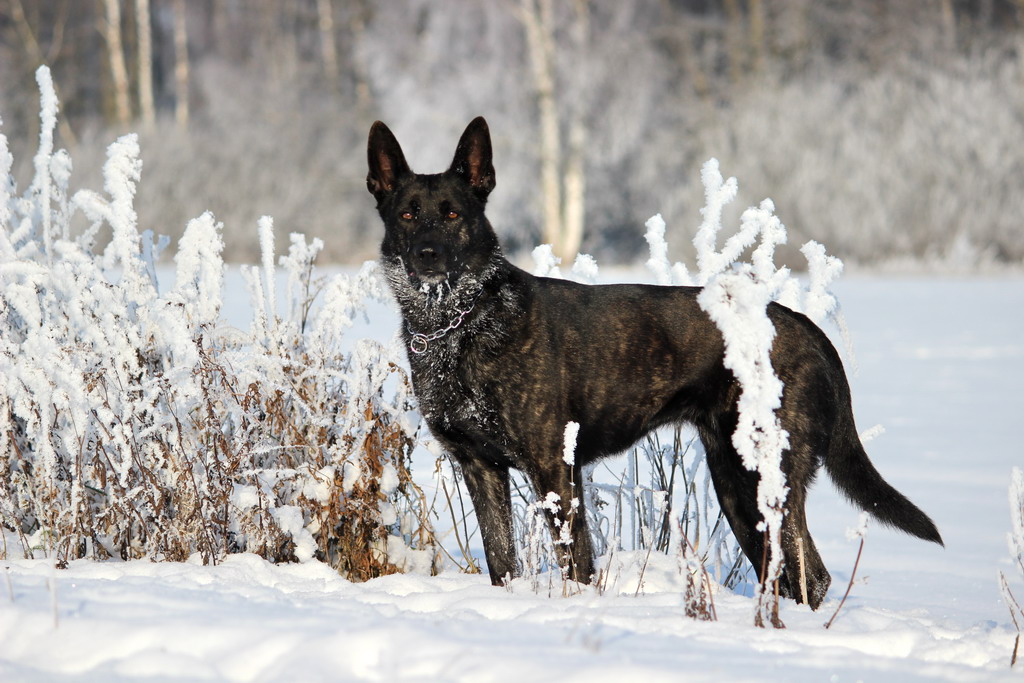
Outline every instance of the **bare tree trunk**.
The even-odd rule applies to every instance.
[[[752,51],[752,59],[751,70],[756,73],[762,68],[764,60],[765,48],[765,9],[762,0],[749,0],[748,4],[750,16],[750,39]]]
[[[360,111],[368,111],[371,105],[371,93],[369,82],[368,70],[364,59],[360,56],[359,47],[365,39],[367,7],[363,0],[354,0],[350,3],[349,12],[349,26],[353,46],[349,53],[352,61],[352,68],[356,82],[355,86],[357,99],[357,106]]]
[[[49,52],[49,56],[45,55],[25,14],[22,0],[10,0],[11,13],[24,46],[35,65],[49,64],[56,58],[63,35],[63,21],[54,27],[54,41]],[[73,149],[77,144],[77,138],[69,124],[66,116],[60,116],[58,120],[58,128],[67,146]],[[61,100],[58,85],[54,81],[53,86],[56,96]]]
[[[676,38],[678,59],[692,84],[695,93],[702,99],[706,98],[710,95],[711,89],[708,79],[702,70],[701,60],[694,45],[693,31],[695,30],[687,20],[679,20],[676,16],[670,0],[661,0],[662,11],[668,22],[667,24],[670,36]]]
[[[745,67],[745,55],[742,25],[743,21],[742,12],[738,0],[724,0],[727,21],[725,31],[725,45],[728,61],[728,71],[731,83],[737,83],[741,81]]]
[[[563,234],[561,184],[560,177],[561,145],[558,110],[555,98],[554,70],[553,19],[552,0],[522,0],[520,17],[524,24],[534,79],[537,91],[540,120],[541,144],[540,151],[541,165],[543,241],[551,245],[556,256],[563,256]]]
[[[190,83],[189,72],[187,17],[185,0],[174,0],[174,19],[175,91],[175,119],[179,127],[187,129],[190,115],[189,94]]]
[[[783,51],[792,54],[799,63],[805,63],[809,58],[812,29],[810,25],[809,13],[813,0],[791,0],[781,5],[772,28],[780,43]]]
[[[121,32],[121,17],[119,0],[103,0],[106,17],[102,32],[107,46],[110,69],[114,91],[115,118],[119,124],[126,124],[130,121],[131,115],[129,100],[129,85],[124,56]]]
[[[581,117],[571,121],[569,135],[569,151],[564,178],[564,191],[565,201],[563,219],[563,232],[560,247],[554,252],[566,263],[572,261],[579,252],[582,243],[585,224],[585,154],[586,130]]]
[[[949,51],[955,50],[956,45],[956,22],[955,13],[952,0],[939,0],[940,8],[940,12],[945,48]]]
[[[568,155],[564,176],[564,196],[563,231],[561,249],[555,253],[566,263],[575,258],[582,244],[585,222],[585,164],[587,132],[584,117],[586,113],[582,104],[577,101],[571,108],[571,119],[569,125],[569,140]],[[576,54],[581,60],[585,57],[589,36],[589,15],[588,0],[576,0],[576,22],[573,28],[572,37]]]
[[[332,88],[337,85],[339,71],[338,66],[337,52],[334,31],[333,5],[331,0],[317,0],[318,18],[318,26],[320,37],[321,56],[323,63],[325,76]]]
[[[279,2],[272,0],[259,3],[258,14],[258,27],[255,42],[261,52],[272,81],[279,84],[291,81],[299,72],[298,43],[294,28],[297,18],[303,11],[292,2]]]
[[[1019,16],[1024,14],[1024,0],[1013,0],[1013,4],[1016,6],[1016,10]]]
[[[150,0],[135,0],[138,47],[138,64],[137,69],[139,110],[143,124],[147,127],[152,127],[155,122],[155,110],[152,74],[152,33],[150,17]]]

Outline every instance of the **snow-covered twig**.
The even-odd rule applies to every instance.
[[[866,534],[868,519],[868,513],[862,511],[859,516],[857,528],[848,530],[847,534],[847,538],[851,540],[859,538],[860,542],[848,585],[840,602],[832,616],[824,625],[824,629],[828,629],[836,619],[851,591],[853,586],[866,538]]]
[[[1024,470],[1014,467],[1011,472],[1011,481],[1009,489],[1009,494],[1011,529],[1008,535],[1008,543],[1011,559],[1018,567],[1024,577]],[[1000,588],[1017,632],[1011,657],[1010,666],[1014,667],[1017,661],[1022,629],[1024,625],[1024,610],[1013,594],[1005,575],[1000,570],[999,574]]]

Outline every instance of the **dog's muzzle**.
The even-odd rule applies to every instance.
[[[424,240],[415,243],[410,251],[408,262],[410,269],[409,275],[426,284],[435,284],[445,281],[448,277],[448,264],[447,251],[441,243],[433,240]]]

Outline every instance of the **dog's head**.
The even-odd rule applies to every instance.
[[[442,299],[445,293],[471,288],[479,292],[485,269],[499,251],[497,239],[484,214],[487,197],[496,184],[488,126],[481,116],[469,123],[459,142],[453,160],[447,171],[439,174],[415,174],[409,168],[397,139],[383,122],[374,123],[369,133],[367,187],[377,200],[377,208],[386,228],[381,250],[383,265],[393,286],[398,290],[421,293],[427,299]]]

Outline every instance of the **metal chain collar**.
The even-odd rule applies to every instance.
[[[435,341],[442,338],[452,331],[460,327],[467,315],[471,313],[483,292],[482,287],[473,298],[468,306],[465,310],[459,309],[457,314],[447,326],[428,334],[420,333],[414,331],[407,324],[407,330],[412,336],[409,344],[409,348],[411,352],[418,355],[424,353],[427,349],[430,342]]]

